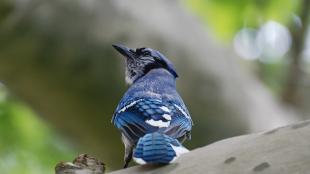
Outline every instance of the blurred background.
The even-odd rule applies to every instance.
[[[124,62],[120,55],[110,46],[114,43],[122,43],[130,47],[149,47],[159,50],[173,61],[180,76],[177,82],[178,89],[189,109],[195,124],[192,133],[192,140],[184,145],[192,149],[197,148],[221,139],[253,132],[257,132],[310,118],[310,47],[309,20],[310,0],[242,0],[236,1],[224,0],[107,0],[0,0],[0,172],[6,174],[52,174],[57,161],[70,161],[80,153],[88,153],[104,161],[109,171],[121,168],[123,161],[123,147],[118,130],[110,123],[114,110],[123,94],[128,87],[124,81]]]

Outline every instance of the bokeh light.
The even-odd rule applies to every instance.
[[[234,39],[234,47],[239,56],[245,59],[249,60],[253,60],[258,59],[263,62],[269,63],[274,62],[278,60],[286,54],[289,50],[291,46],[291,36],[289,31],[286,27],[281,24],[274,21],[268,21],[261,26],[258,31],[254,29],[248,28],[244,28],[239,31],[236,35]]]
[[[256,43],[257,37],[257,30],[250,28],[244,28],[237,33],[234,39],[234,47],[236,51],[241,57],[245,59],[252,60],[256,59],[261,55],[261,51],[257,45]]]
[[[262,51],[262,55],[260,56],[260,60],[266,62],[273,62],[285,55],[289,50],[291,46],[291,37],[289,32],[287,28],[284,26],[274,21],[270,21],[261,26],[257,36],[257,45]]]

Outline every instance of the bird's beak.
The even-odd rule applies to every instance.
[[[134,58],[135,56],[135,52],[131,49],[127,47],[120,44],[113,44],[112,46],[120,53],[127,58]]]

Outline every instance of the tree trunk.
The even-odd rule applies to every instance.
[[[300,91],[300,87],[302,84],[302,80],[304,76],[304,74],[301,67],[302,61],[302,53],[305,47],[305,42],[307,35],[309,25],[310,5],[310,0],[305,0],[301,1],[301,7],[300,11],[298,15],[300,18],[300,23],[298,23],[294,20],[292,20],[290,29],[292,34],[292,38],[291,61],[289,68],[285,86],[283,92],[282,96],[283,100],[289,104],[296,105],[300,105],[302,101]]]

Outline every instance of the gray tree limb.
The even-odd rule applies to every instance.
[[[279,128],[264,132],[252,134],[226,139],[192,151],[180,157],[176,163],[164,166],[137,166],[127,169],[113,172],[110,174],[158,174],[191,174],[189,173],[201,174],[256,174],[309,174],[310,170],[310,121],[306,121],[295,124]]]
[[[201,148],[196,149],[180,157],[175,163],[167,165],[153,165],[137,166],[117,171],[111,172],[110,174],[171,174],[187,174],[191,173],[200,174],[268,174],[309,174],[310,170],[310,120],[279,128],[268,131],[252,134],[235,137],[222,140]],[[56,167],[56,174],[102,174],[104,171],[104,164],[95,159],[84,155],[80,155],[75,159],[73,163],[59,163]]]

